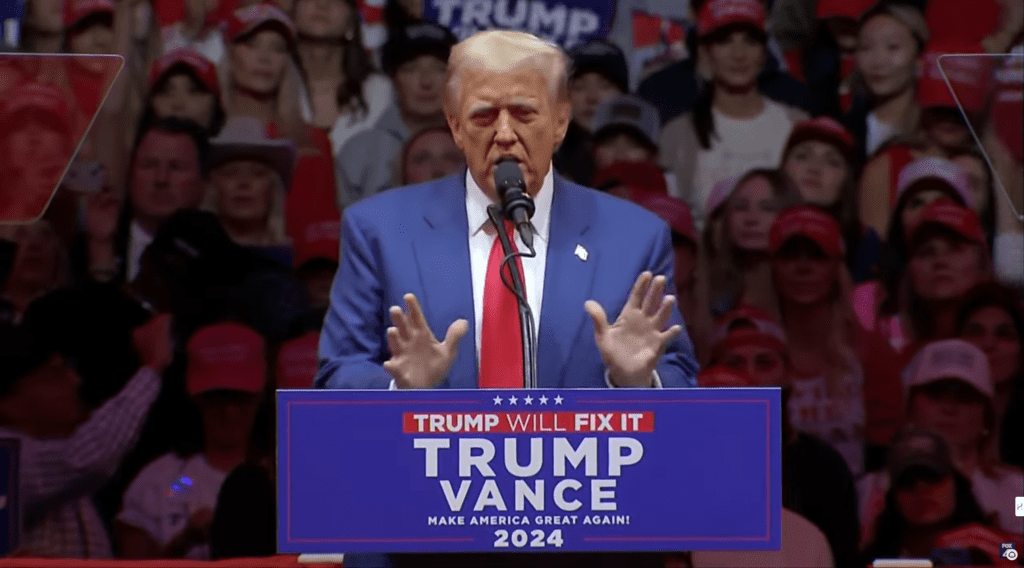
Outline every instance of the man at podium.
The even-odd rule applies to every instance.
[[[314,383],[320,388],[392,389],[429,388],[524,388],[523,342],[516,295],[503,284],[500,265],[505,255],[486,209],[501,202],[495,177],[499,162],[507,173],[509,159],[535,209],[526,226],[536,255],[504,265],[520,271],[527,303],[536,321],[537,388],[696,387],[697,364],[674,297],[671,235],[666,223],[637,205],[563,180],[552,171],[552,155],[564,136],[570,119],[566,58],[558,47],[525,33],[509,31],[480,32],[455,46],[449,59],[444,108],[456,144],[466,156],[467,171],[440,180],[383,192],[349,207],[343,215],[341,256],[319,345],[320,366]],[[660,555],[530,555],[345,556],[346,566],[664,566]],[[523,231],[506,221],[504,227],[516,251],[528,250]]]
[[[493,31],[479,33],[455,46],[449,60],[444,109],[456,143],[466,157],[468,171],[441,180],[387,191],[347,208],[343,220],[341,257],[321,338],[316,386],[325,388],[523,388],[523,346],[516,296],[503,285],[499,267],[504,255],[486,207],[500,202],[494,177],[498,162],[511,159],[518,165],[524,188],[536,208],[529,223],[536,255],[504,266],[520,269],[526,298],[537,323],[537,386],[541,388],[664,387],[695,386],[697,366],[673,293],[671,236],[665,223],[639,206],[569,182],[553,173],[551,157],[563,138],[571,116],[565,56],[559,48],[523,32]],[[525,250],[522,234],[505,224],[516,250]]]

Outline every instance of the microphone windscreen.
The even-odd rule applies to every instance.
[[[495,169],[494,176],[495,184],[499,197],[503,198],[508,189],[515,187],[524,188],[524,183],[522,171],[517,161],[513,159],[506,159],[498,162]]]

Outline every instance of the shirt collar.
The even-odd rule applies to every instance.
[[[492,202],[474,180],[469,170],[467,168],[465,181],[466,187],[466,202],[469,231],[471,236],[486,228],[489,223],[487,208]],[[543,180],[541,189],[534,199],[535,210],[531,220],[535,236],[545,243],[548,241],[551,209],[553,196],[553,166],[549,165],[548,172]]]

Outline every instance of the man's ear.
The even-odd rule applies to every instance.
[[[572,111],[571,102],[567,99],[559,101],[556,105],[555,110],[556,142],[556,148],[564,140],[568,126],[572,116]]]

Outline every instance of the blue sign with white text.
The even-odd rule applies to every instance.
[[[279,550],[283,553],[384,552],[779,550],[781,542],[780,398],[779,389],[737,389],[451,390],[385,391],[323,390],[278,391]]]
[[[450,29],[461,41],[478,31],[493,29],[509,29],[527,32],[570,49],[576,44],[589,39],[602,39],[607,36],[615,13],[615,0],[424,0],[424,17]]]

